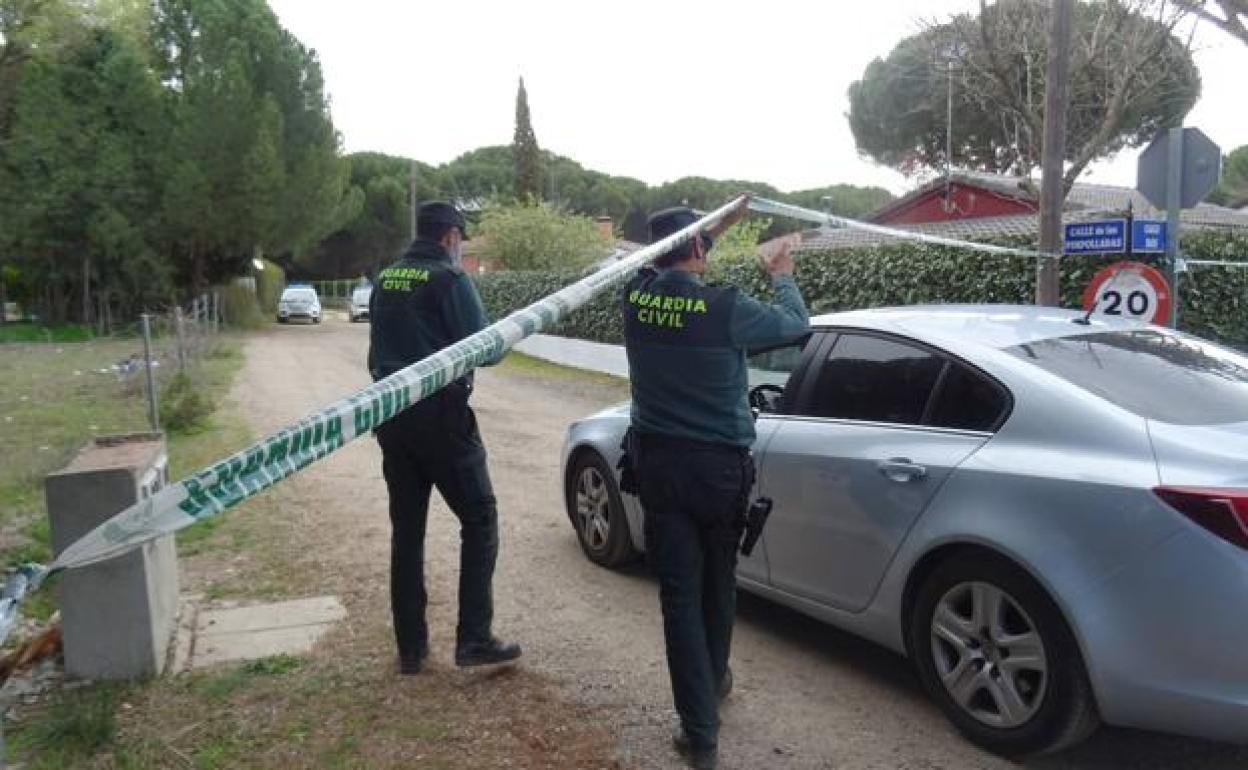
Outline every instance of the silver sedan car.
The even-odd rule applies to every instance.
[[[751,357],[751,402],[757,413],[758,494],[775,505],[759,546],[737,566],[741,587],[908,655],[931,697],[966,737],[991,751],[1010,756],[1056,750],[1086,738],[1100,722],[1248,743],[1248,357],[1168,329],[1045,308],[1001,306],[939,306],[847,312],[815,318],[808,340]],[[607,567],[626,563],[644,549],[643,519],[637,500],[619,493],[616,465],[629,414],[625,404],[571,424],[564,453],[566,507],[587,557]]]

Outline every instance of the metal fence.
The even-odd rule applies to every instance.
[[[179,374],[194,377],[193,365],[216,351],[222,326],[222,305],[219,291],[196,296],[186,307],[176,306],[165,312],[141,315],[140,329],[143,346],[142,358],[136,353],[114,365],[124,386],[136,390],[142,388],[147,397],[149,423],[153,432],[160,429],[159,395],[161,388]]]
[[[353,290],[360,285],[359,279],[339,279],[341,280],[317,281],[309,282],[316,291],[323,307],[348,311]]]

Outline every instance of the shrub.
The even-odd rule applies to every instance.
[[[478,233],[482,240],[481,255],[484,261],[498,264],[510,270],[573,270],[585,267],[610,252],[611,240],[599,232],[594,222],[587,217],[565,213],[547,204],[497,206],[487,209],[482,217]]]
[[[185,373],[179,372],[171,378],[159,395],[160,422],[163,429],[173,434],[194,432],[205,427],[209,418],[215,410],[215,405],[212,399],[196,381]]]
[[[261,311],[257,295],[249,286],[239,283],[234,283],[220,288],[223,318],[226,324],[233,327],[253,329],[262,326],[267,317]]]
[[[284,270],[276,264],[267,260],[263,260],[264,270],[258,271],[256,277],[256,294],[261,314],[266,318],[275,315],[280,296],[286,285]]]

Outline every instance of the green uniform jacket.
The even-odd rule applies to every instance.
[[[705,285],[696,275],[684,271],[644,269],[625,287],[622,298],[632,394],[632,426],[637,431],[709,443],[736,446],[750,446],[755,438],[753,417],[748,404],[746,351],[794,342],[809,332],[808,312],[792,276],[774,278],[776,304],[762,303],[732,288]]]
[[[401,258],[378,274],[370,300],[370,346],[367,365],[374,380],[379,380],[483,329],[488,323],[480,298],[472,281],[461,269],[455,266],[446,250],[437,242],[417,238]]]

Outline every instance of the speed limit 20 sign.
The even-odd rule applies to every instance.
[[[1169,318],[1172,298],[1169,286],[1164,276],[1156,269],[1143,263],[1123,261],[1110,265],[1097,273],[1085,291],[1083,299],[1084,308],[1106,316],[1130,318],[1147,322],[1165,324]]]

